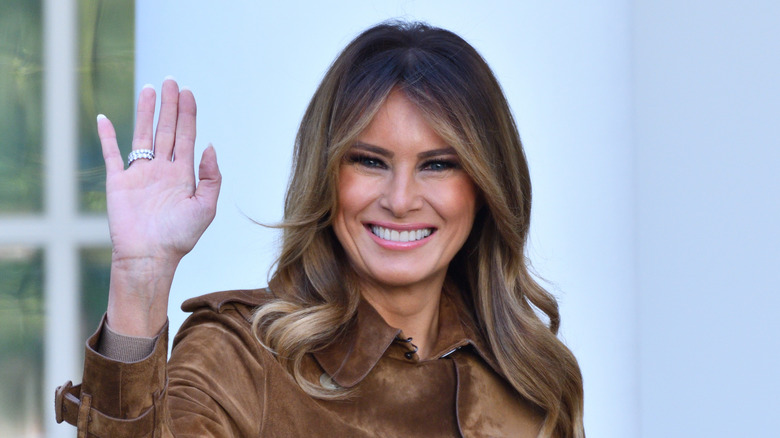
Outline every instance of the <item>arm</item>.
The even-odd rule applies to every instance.
[[[97,348],[105,328],[105,317],[98,331],[87,340],[85,355],[83,383],[73,387],[70,381],[57,389],[55,399],[55,413],[57,422],[65,421],[79,428],[79,437],[106,436],[161,436],[162,429],[167,427],[164,417],[167,413],[165,407],[167,396],[166,356],[167,350],[167,325],[162,328],[154,343],[150,354],[138,361],[118,361],[99,354]],[[163,436],[172,436],[167,433]]]
[[[167,326],[163,328],[155,339],[152,352],[137,362],[117,361],[100,354],[96,349],[105,333],[105,325],[87,341],[84,378],[81,385],[59,387],[55,404],[57,419],[76,425],[86,437],[99,436],[230,437],[257,436],[263,422],[262,414],[266,395],[266,362],[274,358],[255,340],[246,317],[229,306],[219,312],[205,307],[195,311],[182,326],[174,342],[172,355],[166,366]]]
[[[114,127],[107,118],[99,115],[97,123],[107,172],[106,188],[109,225],[113,249],[106,325],[119,335],[140,337],[159,337],[150,356],[138,362],[122,362],[109,359],[96,352],[100,331],[88,341],[85,361],[84,384],[76,387],[65,386],[58,388],[56,401],[57,419],[78,424],[81,433],[108,432],[127,426],[140,436],[151,427],[158,433],[168,427],[166,350],[168,297],[175,269],[183,256],[191,250],[214,217],[221,178],[212,146],[204,151],[199,168],[199,183],[194,177],[194,153],[196,105],[190,90],[180,90],[173,79],[163,81],[159,121],[154,136],[155,90],[146,86],[139,95],[133,149],[155,149],[155,158],[151,160],[139,159],[126,169],[118,147]]]

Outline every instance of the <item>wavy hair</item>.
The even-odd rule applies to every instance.
[[[305,112],[296,139],[292,172],[285,201],[281,252],[269,284],[277,299],[256,310],[252,328],[259,341],[274,353],[303,389],[313,397],[329,399],[344,397],[344,393],[324,388],[302,376],[302,361],[306,354],[324,347],[337,338],[356,313],[360,295],[357,280],[332,229],[332,215],[337,205],[338,171],[345,154],[394,88],[400,89],[423,113],[432,128],[455,149],[464,168],[480,191],[485,204],[478,213],[468,240],[449,265],[448,278],[458,285],[509,384],[546,414],[539,437],[584,437],[582,377],[574,355],[556,336],[560,322],[557,301],[532,278],[525,253],[531,210],[531,184],[525,155],[510,108],[492,71],[475,49],[454,33],[420,23],[386,22],[366,30],[348,45],[330,67]]]

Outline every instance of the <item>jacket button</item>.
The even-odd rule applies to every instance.
[[[319,381],[322,387],[326,389],[335,390],[340,389],[340,386],[334,382],[330,376],[326,373],[322,373],[319,379]]]

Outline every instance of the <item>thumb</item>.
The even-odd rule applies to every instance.
[[[203,152],[199,166],[199,182],[195,191],[195,197],[210,211],[212,216],[216,213],[216,206],[221,184],[221,175],[218,167],[216,153],[211,143]]]

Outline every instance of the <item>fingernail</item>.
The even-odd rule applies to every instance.
[[[169,80],[177,81],[176,80],[172,75],[169,75],[164,78],[164,81]]]
[[[108,118],[106,116],[102,114],[98,114],[97,116],[97,120],[98,122],[103,119],[104,119]]]
[[[154,86],[151,84],[146,84],[141,88],[144,89],[149,88],[154,89]]]
[[[191,92],[192,91],[190,87],[188,86],[181,86],[180,89],[180,91],[182,91],[186,90]]]

